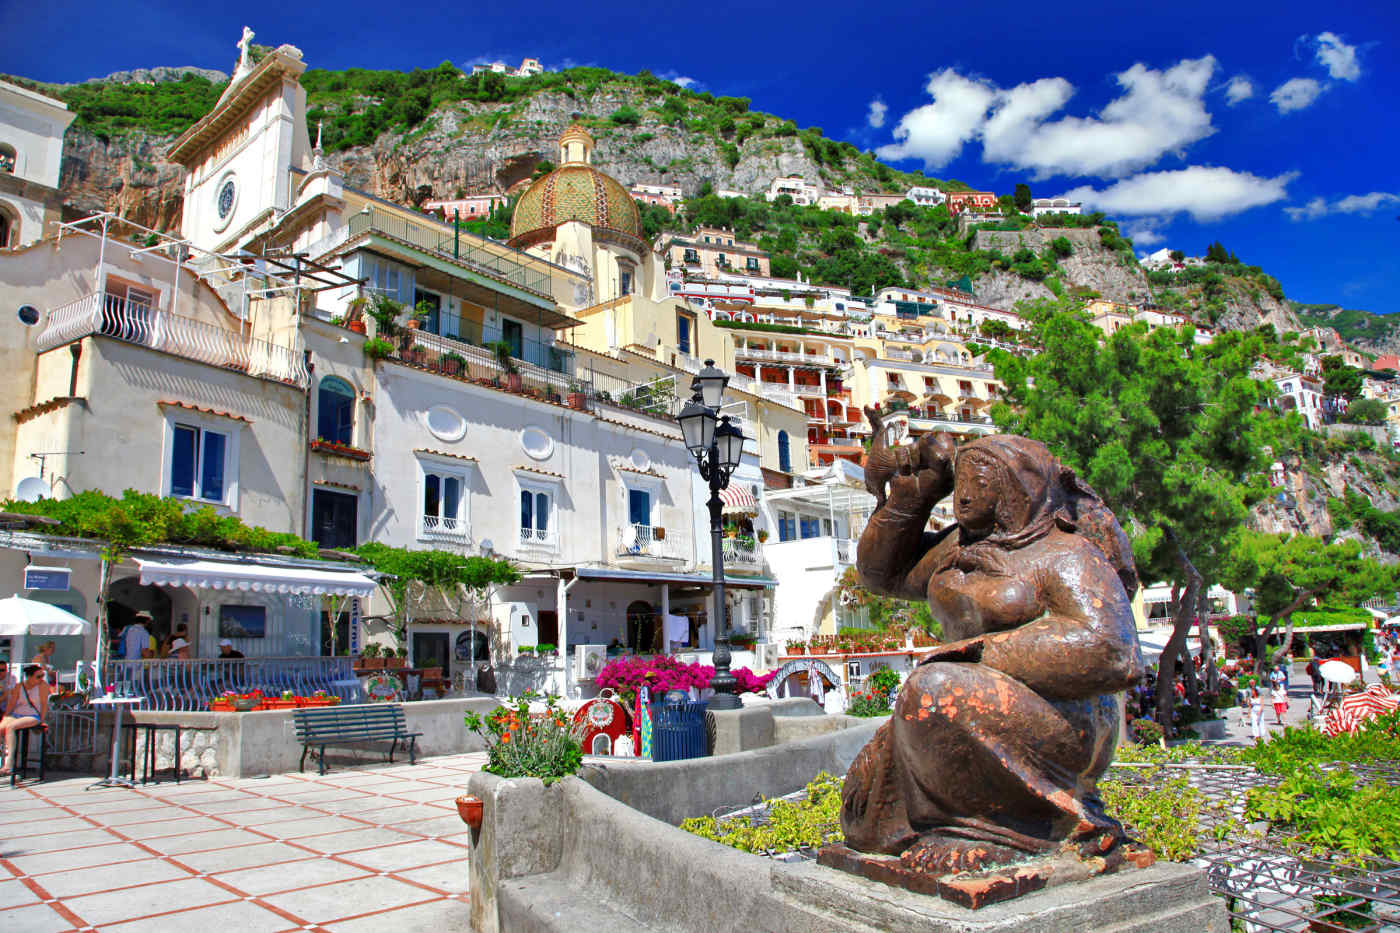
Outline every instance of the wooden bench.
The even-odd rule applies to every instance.
[[[355,704],[342,706],[300,708],[293,711],[297,740],[304,746],[299,770],[304,771],[306,755],[314,745],[320,747],[320,774],[326,774],[325,750],[327,746],[353,744],[374,741],[392,741],[387,760],[391,762],[401,740],[406,740],[411,765],[416,763],[416,740],[422,733],[407,731],[403,707],[396,704]]]

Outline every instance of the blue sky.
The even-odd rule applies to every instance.
[[[1003,193],[1025,180],[1037,195],[1076,194],[1118,219],[1143,252],[1165,245],[1199,255],[1213,239],[1277,276],[1289,297],[1390,313],[1400,305],[1400,2],[1241,2],[1105,3],[739,4],[487,3],[402,7],[348,0],[333,5],[244,2],[231,13],[154,0],[126,4],[56,1],[46,4],[0,4],[0,70],[47,81],[76,81],[134,67],[189,64],[230,71],[241,26],[251,25],[260,43],[298,45],[311,66],[400,68],[534,55],[550,67],[591,63],[630,73],[645,68],[719,94],[751,97],[755,106],[880,153],[890,162]]]

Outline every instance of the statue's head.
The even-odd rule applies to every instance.
[[[1058,485],[1049,481],[1059,465],[1041,442],[1017,436],[997,435],[983,438],[959,448],[954,471],[954,517],[970,537],[980,538],[992,534],[1015,535],[1039,516],[1058,509],[1062,499]]]

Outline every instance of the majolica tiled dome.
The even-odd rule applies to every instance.
[[[569,221],[580,221],[602,230],[618,233],[640,240],[642,234],[639,212],[629,192],[618,182],[587,164],[592,148],[592,139],[578,126],[567,129],[560,141],[561,149],[566,155],[565,163],[532,184],[517,200],[512,219],[510,245],[522,248],[550,239],[556,226]],[[582,150],[582,160],[567,155]]]

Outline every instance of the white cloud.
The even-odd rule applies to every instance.
[[[867,124],[872,128],[881,128],[885,124],[888,106],[883,100],[877,98],[870,101],[867,117]]]
[[[1007,89],[947,69],[931,76],[926,88],[934,101],[904,114],[892,132],[896,141],[877,152],[885,159],[921,158],[929,169],[937,169],[959,155],[966,143],[981,137],[984,161],[1008,164],[1042,178],[1058,174],[1122,176],[1141,169],[1215,132],[1202,98],[1218,63],[1212,56],[1183,61],[1163,71],[1136,64],[1116,76],[1123,93],[1094,116],[1066,116],[1048,123],[1048,118],[1066,105],[1076,90],[1065,78],[1046,78]]]
[[[1310,78],[1293,78],[1276,88],[1270,95],[1270,100],[1281,114],[1303,109],[1311,105],[1321,93],[1323,89],[1319,82]]]
[[[926,89],[934,100],[903,115],[893,130],[895,142],[879,148],[876,153],[881,159],[896,160],[919,158],[929,170],[940,168],[959,155],[965,143],[974,137],[984,122],[987,110],[996,98],[996,89],[989,83],[963,77],[950,68],[930,76]]]
[[[1316,60],[1326,68],[1333,79],[1355,82],[1361,73],[1356,46],[1348,45],[1342,41],[1340,37],[1330,31],[1318,34],[1316,38]]]
[[[1069,97],[1069,84],[1061,79],[1043,80],[1003,93],[998,112],[988,126],[986,153],[989,161],[1003,162],[1034,171],[1038,177],[1060,174],[1128,175],[1215,132],[1202,99],[1217,63],[1211,55],[1195,60],[1184,60],[1164,72],[1136,64],[1116,76],[1125,93],[1108,104],[1097,117],[1066,117],[1051,123],[1040,123],[1047,114],[1044,107],[1058,95],[1062,103]],[[1010,110],[1023,96],[1031,96],[1032,106],[1022,105],[1025,117],[1008,119],[993,129],[1004,108]]]
[[[656,74],[662,80],[668,81],[680,87],[687,89],[692,89],[698,86],[702,86],[698,80],[681,74],[673,70]]]
[[[1331,214],[1369,214],[1386,205],[1400,203],[1400,194],[1384,192],[1372,192],[1367,194],[1346,196],[1329,204],[1325,198],[1319,197],[1313,198],[1301,207],[1290,207],[1283,210],[1295,221],[1316,219]]]
[[[1226,101],[1229,106],[1234,106],[1243,101],[1252,98],[1255,92],[1254,86],[1251,80],[1245,75],[1239,75],[1232,78],[1226,88]]]
[[[1146,218],[1127,225],[1125,229],[1126,236],[1133,241],[1135,246],[1151,246],[1166,241],[1166,236],[1157,229],[1164,222],[1159,218]]]
[[[1286,187],[1298,173],[1288,173],[1270,179],[1221,167],[1192,166],[1185,169],[1147,173],[1122,180],[1100,191],[1085,185],[1067,192],[1063,197],[1084,202],[1087,207],[1123,216],[1142,217],[1149,216],[1164,217],[1185,212],[1198,221],[1209,222],[1253,208],[1277,202],[1287,197]]]

